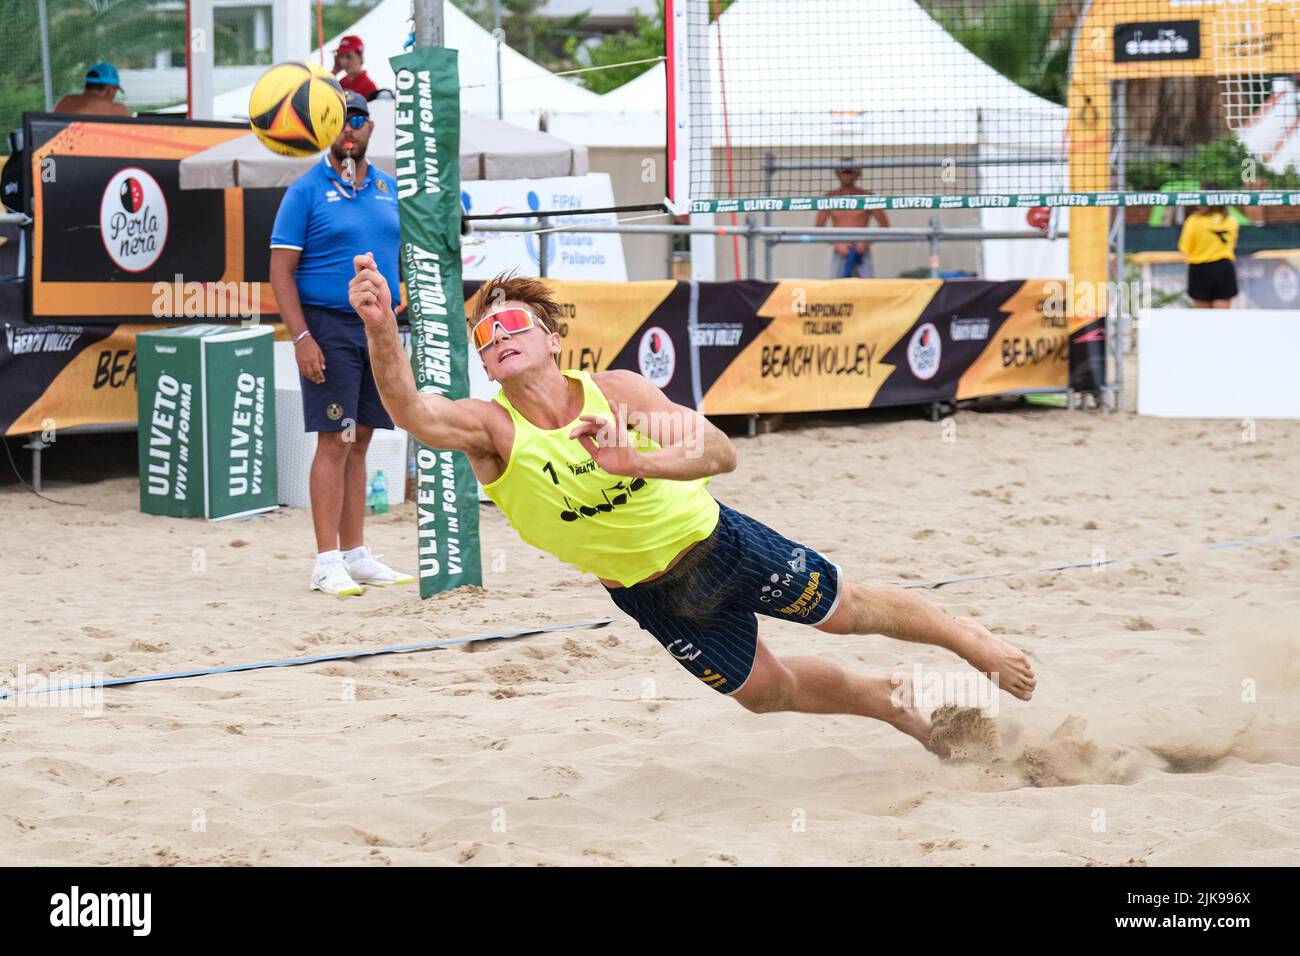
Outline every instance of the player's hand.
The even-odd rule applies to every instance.
[[[377,267],[372,254],[354,256],[355,275],[349,284],[349,302],[366,325],[377,327],[393,320],[391,293],[384,277]]]
[[[632,444],[628,431],[621,420],[617,420],[612,424],[600,416],[582,415],[580,419],[581,423],[571,430],[570,438],[575,439],[589,452],[597,465],[609,474],[636,478],[643,477],[644,462],[641,455]]]
[[[325,380],[325,364],[323,352],[312,336],[305,336],[294,346],[296,362],[301,375],[316,384],[323,384]]]

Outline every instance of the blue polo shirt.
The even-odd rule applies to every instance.
[[[302,251],[295,277],[302,304],[353,314],[348,298],[348,283],[355,274],[353,256],[371,252],[391,291],[394,305],[400,300],[399,275],[400,232],[395,178],[368,162],[366,178],[356,186],[354,198],[347,198],[354,190],[332,169],[327,154],[288,188],[279,206],[271,237],[270,248],[288,248]]]

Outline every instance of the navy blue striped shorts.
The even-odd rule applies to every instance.
[[[758,636],[757,614],[813,625],[826,621],[839,603],[840,568],[813,549],[793,542],[753,518],[720,504],[719,522],[710,536],[697,544],[667,574],[629,587],[607,589],[615,605],[651,634],[692,674],[724,695],[741,690],[753,668]]]

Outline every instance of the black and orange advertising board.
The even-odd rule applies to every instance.
[[[991,395],[1064,390],[1069,384],[1071,348],[1066,319],[1052,315],[1052,280],[853,280],[698,283],[673,281],[617,282],[551,280],[561,308],[562,366],[590,370],[631,369],[647,376],[674,402],[714,415],[822,411],[953,401]],[[0,351],[0,432],[15,434],[89,424],[132,424],[135,420],[135,335],[157,325],[6,325]],[[466,282],[467,309],[473,310],[479,282]]]
[[[180,189],[180,161],[248,133],[244,124],[188,121],[178,117],[95,118],[53,114],[25,114],[24,123],[29,165],[28,184],[33,221],[28,273],[31,282],[27,313],[31,322],[175,322],[199,317],[160,314],[158,283],[259,284],[259,312],[275,314],[269,283],[267,239],[284,190]]]
[[[666,281],[620,283],[550,280],[561,306],[562,366],[597,371],[619,367],[643,373],[675,402],[715,415],[816,411],[904,405],[1027,392],[1063,390],[1069,386],[1070,336],[1066,318],[1054,309],[1060,283],[1052,280],[842,280],[695,282]],[[466,283],[467,294],[479,283]]]

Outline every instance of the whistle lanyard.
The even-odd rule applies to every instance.
[[[348,200],[354,199],[360,191],[368,188],[374,180],[372,175],[359,185],[342,174],[338,174],[331,163],[329,163],[330,170],[335,173],[335,181],[338,194]],[[350,194],[345,187],[351,188]],[[355,163],[352,168],[355,172]]]

